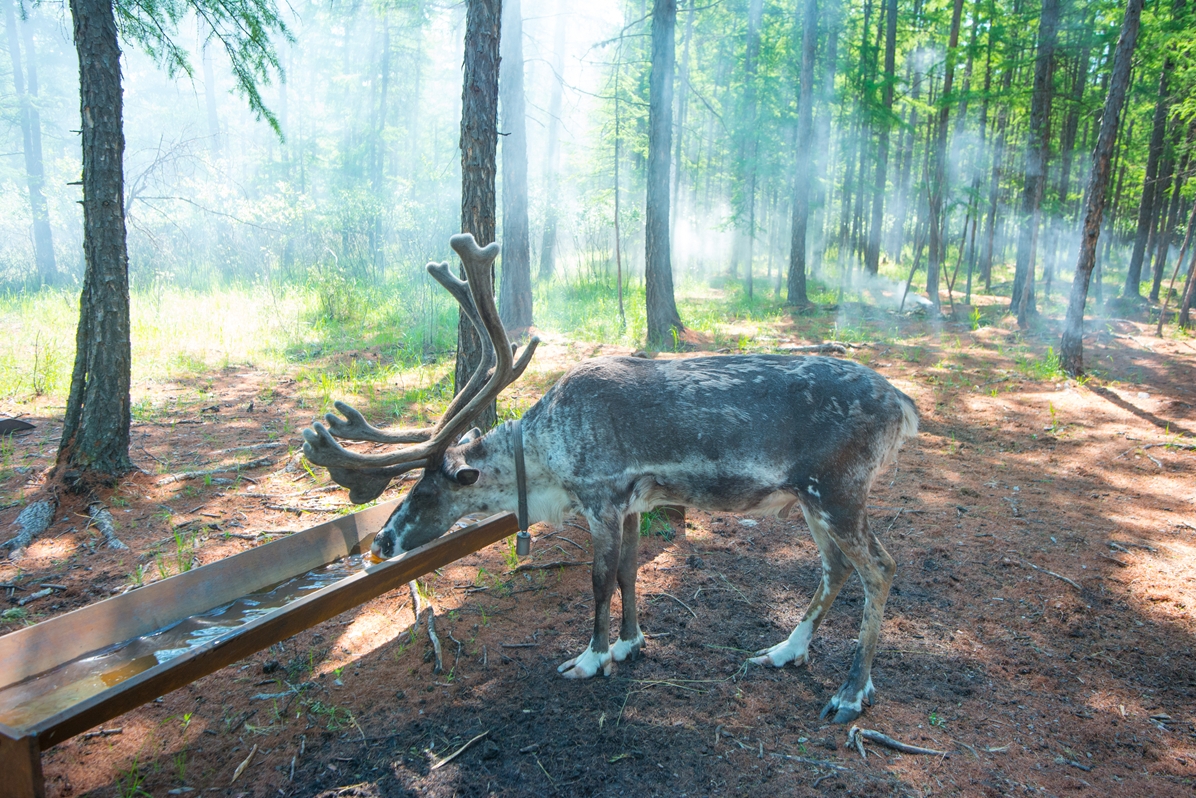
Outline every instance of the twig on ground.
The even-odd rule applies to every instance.
[[[447,764],[458,756],[479,740],[484,739],[489,733],[489,729],[471,739],[462,746],[456,751],[443,759],[439,760],[430,766],[429,770],[434,771]]]
[[[559,567],[581,566],[590,565],[588,561],[563,561],[563,560],[540,564],[532,563],[528,563],[522,564],[513,569],[510,573],[515,573],[536,570],[547,570]]]
[[[837,342],[826,342],[819,344],[808,345],[782,344],[777,347],[780,351],[789,352],[808,352],[826,354],[830,353],[845,354],[849,345]]]
[[[513,644],[504,643],[500,644],[500,648],[508,648],[512,649],[519,648],[532,648],[538,646],[538,643],[517,643]]]
[[[1078,590],[1083,591],[1083,587],[1073,580],[1052,571],[1042,568],[1027,561],[1023,560],[1021,562],[1025,565],[1062,581],[1070,585]]]
[[[555,537],[565,541],[571,544],[584,552],[585,548],[574,541],[556,532],[544,534],[542,537]]]
[[[24,606],[31,602],[51,595],[54,591],[50,588],[46,588],[35,592],[21,599],[16,603],[20,606]]]
[[[850,771],[851,769],[833,762],[806,757],[776,753],[771,753],[770,756],[787,760],[794,761],[809,765],[831,769],[837,771]]]
[[[435,631],[435,612],[433,607],[429,605],[427,612],[426,624],[428,635],[433,647],[434,659],[433,674],[439,674],[443,672],[443,664],[441,643]]]
[[[104,729],[102,728],[97,730],[85,733],[82,737],[85,740],[97,737],[103,737],[122,734],[123,732],[123,727],[114,727],[116,728]]]
[[[848,735],[848,744],[855,744],[863,755],[862,739],[864,739],[884,746],[902,753],[931,755],[945,757],[949,756],[949,752],[915,746],[903,743],[878,731],[853,726]]]
[[[685,603],[675,596],[665,591],[659,591],[651,595],[658,595],[667,597],[673,600],[690,613],[695,618],[699,617],[695,611]]]
[[[257,751],[258,746],[255,743],[248,755],[237,767],[234,772],[230,785],[237,780],[251,763]]]
[[[1123,561],[1111,556],[1098,552],[1098,556],[1117,565],[1118,567],[1123,568],[1129,567],[1129,564]]]
[[[157,485],[161,486],[192,479],[201,479],[224,473],[232,473],[259,468],[271,465],[275,462],[275,458],[271,456],[266,456],[243,463],[227,465],[209,469],[184,472],[168,475],[158,480]]]

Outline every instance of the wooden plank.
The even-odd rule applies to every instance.
[[[281,539],[28,627],[0,638],[0,687],[24,680],[93,651],[136,638],[220,606],[249,593],[306,572],[353,552],[362,541],[377,533],[397,504],[395,500],[309,528]]]
[[[40,750],[37,739],[32,736],[23,736],[20,732],[0,723],[0,798],[45,798],[44,781],[40,758]]]
[[[36,733],[42,750],[211,673],[426,574],[515,533],[518,527],[515,515],[506,513],[451,533],[375,567],[346,578],[247,624],[230,637],[198,647],[172,660],[149,669],[28,729],[28,733]]]

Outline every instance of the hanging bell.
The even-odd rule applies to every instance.
[[[522,558],[530,555],[531,536],[529,532],[525,530],[517,532],[516,539],[516,552],[517,556]]]

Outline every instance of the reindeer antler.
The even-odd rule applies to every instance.
[[[393,477],[410,470],[423,467],[440,458],[447,447],[459,438],[488,404],[526,369],[539,342],[534,336],[515,360],[515,349],[508,340],[494,301],[489,269],[502,248],[496,243],[480,248],[470,233],[452,236],[450,244],[462,261],[467,279],[461,280],[452,274],[447,263],[428,263],[427,271],[455,297],[483,341],[483,357],[469,380],[449,405],[441,419],[434,427],[381,430],[367,423],[361,414],[347,404],[336,402],[335,407],[345,418],[326,414],[327,427],[317,422],[304,431],[304,454],[311,463],[327,467],[335,482],[350,488],[350,498],[355,504],[369,501],[381,494]],[[417,443],[385,454],[367,455],[345,449],[335,438],[386,443]]]

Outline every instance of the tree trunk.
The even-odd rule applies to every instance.
[[[546,197],[556,197],[559,154],[559,130],[562,101],[565,40],[567,16],[563,0],[557,4],[557,16],[553,57],[553,77],[549,104],[548,137],[544,171]],[[543,281],[551,279],[554,269],[557,229],[557,208],[555,202],[549,201],[546,205],[545,225],[543,229],[538,280]]]
[[[25,36],[25,74],[22,73],[20,45],[14,8],[16,0],[9,0],[5,6],[6,25],[12,63],[14,87],[20,107],[23,148],[32,221],[36,268],[39,281],[43,286],[53,284],[58,277],[47,205],[43,192],[44,174],[41,141],[40,116],[34,100],[38,94],[36,61],[31,30],[28,24],[23,25]]]
[[[798,307],[810,306],[806,285],[806,269],[807,229],[809,217],[810,171],[809,157],[812,128],[814,62],[816,53],[818,15],[817,0],[804,0],[802,28],[802,45],[799,90],[797,136],[798,140],[792,223],[792,234],[787,285],[787,305]]]
[[[460,139],[462,181],[462,232],[472,233],[479,245],[485,246],[495,241],[496,215],[495,181],[497,138],[497,121],[501,20],[501,0],[467,0],[461,130]],[[481,360],[482,344],[472,324],[463,312],[459,312],[457,353],[454,393],[464,387]],[[493,426],[496,420],[496,406],[492,402],[479,418],[478,425],[483,431]]]
[[[1157,236],[1157,252],[1154,263],[1152,285],[1149,297],[1152,302],[1159,302],[1161,285],[1168,254],[1169,246],[1176,229],[1180,208],[1181,193],[1185,183],[1192,149],[1193,135],[1196,130],[1196,122],[1188,125],[1187,135],[1178,169],[1166,169],[1169,176],[1174,178],[1174,185],[1171,192],[1170,207],[1164,215],[1160,209],[1161,222]],[[1180,142],[1177,135],[1176,146]]]
[[[503,18],[502,56],[499,87],[504,135],[502,145],[503,215],[502,262],[499,297],[499,314],[507,330],[529,329],[533,320],[528,212],[526,113],[524,93],[524,61],[522,47],[521,0],[505,0],[502,10]]]
[[[68,482],[120,475],[134,468],[128,454],[131,415],[130,386],[131,359],[127,247],[124,214],[122,100],[120,52],[112,0],[70,0],[80,75],[85,273],[76,338],[76,354],[57,462]]]
[[[869,240],[866,255],[866,270],[873,275],[878,273],[884,214],[884,197],[886,189],[890,131],[894,91],[897,12],[897,0],[886,0],[886,40],[884,61],[883,118],[880,124],[875,189],[873,200]]]
[[[1139,28],[1144,0],[1129,0],[1115,52],[1111,79],[1102,117],[1089,180],[1080,249],[1060,348],[1060,364],[1069,375],[1078,376],[1083,373],[1083,318],[1089,282],[1095,262],[1096,251],[1110,173],[1110,163],[1130,76],[1133,51]]]
[[[749,0],[747,39],[745,50],[745,60],[744,115],[740,122],[746,133],[743,150],[745,203],[746,207],[746,240],[747,250],[745,284],[748,300],[753,298],[753,276],[754,244],[756,232],[755,206],[757,183],[757,156],[759,144],[757,113],[757,70],[760,46],[760,27],[764,0]]]
[[[669,189],[675,42],[676,0],[654,0],[651,42],[651,69],[649,83],[649,113],[647,183],[645,218],[645,277],[648,345],[658,347],[675,344],[674,337],[684,330],[675,304],[669,235]]]
[[[1160,75],[1158,93],[1153,120],[1144,184],[1139,209],[1136,236],[1122,295],[1127,298],[1140,298],[1140,286],[1143,261],[1155,214],[1155,204],[1159,163],[1164,149],[1166,128],[1170,104],[1169,78],[1172,67],[1172,61],[1169,55],[1164,61]]]
[[[936,310],[940,309],[939,286],[939,275],[946,253],[943,232],[943,200],[947,190],[946,151],[951,95],[963,0],[954,0],[953,10],[943,85],[940,100],[939,118],[935,146],[935,159],[934,178],[930,194],[929,219],[929,255],[927,285],[927,295]]]
[[[1021,216],[1017,248],[1015,273],[1010,309],[1016,312],[1019,327],[1026,329],[1029,317],[1035,312],[1034,276],[1038,233],[1040,225],[1040,209],[1046,177],[1050,117],[1052,64],[1057,36],[1059,12],[1059,0],[1043,0],[1041,10],[1025,162]]]
[[[694,16],[693,0],[691,0],[686,19],[685,31],[683,37],[682,55],[677,83],[679,88],[676,94],[677,120],[676,127],[677,136],[675,144],[674,167],[675,171],[672,192],[672,202],[670,218],[670,240],[675,239],[675,235],[677,220],[680,215],[680,193],[683,158],[683,141],[688,112],[688,84],[690,57],[690,46],[692,37]]]

